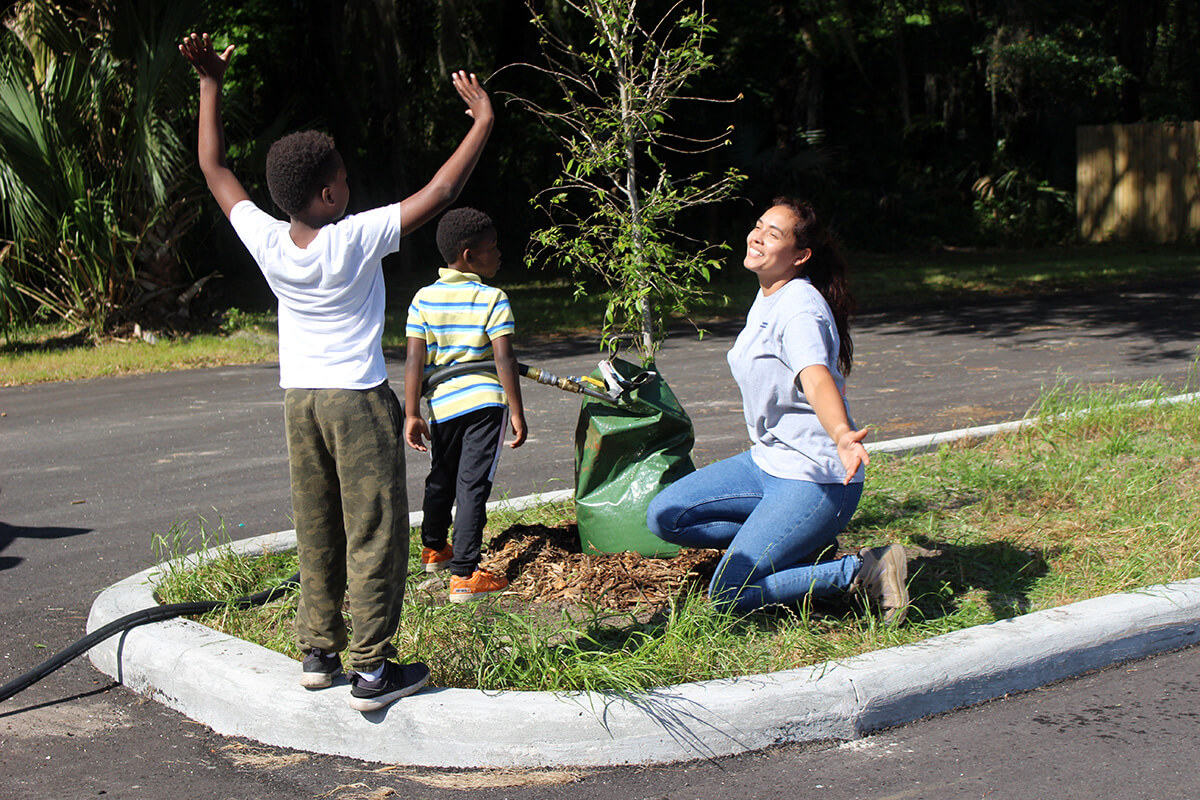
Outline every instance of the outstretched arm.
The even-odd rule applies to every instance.
[[[868,434],[868,429],[854,429],[850,423],[843,398],[829,369],[822,365],[812,365],[801,370],[799,376],[802,390],[824,428],[836,444],[839,457],[846,469],[846,476],[843,482],[848,484],[861,467],[869,464],[869,457],[862,442]]]
[[[461,70],[452,74],[453,85],[468,107],[466,113],[473,118],[473,125],[454,152],[425,186],[401,202],[401,217],[404,233],[409,233],[435,216],[451,204],[458,196],[476,164],[493,126],[494,114],[489,97],[480,85],[476,76]]]
[[[221,107],[221,93],[223,77],[228,67],[233,49],[232,45],[219,55],[213,49],[209,34],[192,33],[179,45],[179,50],[195,69],[199,76],[200,90],[198,141],[199,163],[209,188],[227,218],[233,206],[249,197],[240,182],[226,164]]]

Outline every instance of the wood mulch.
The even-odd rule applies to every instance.
[[[539,525],[516,525],[497,535],[488,545],[484,566],[495,573],[506,575],[511,583],[504,596],[556,608],[586,606],[620,612],[637,610],[654,612],[668,605],[671,599],[689,591],[706,589],[721,554],[719,550],[684,549],[674,557],[662,558],[645,557],[633,552],[613,553],[582,553],[576,523],[565,521],[553,526]]]

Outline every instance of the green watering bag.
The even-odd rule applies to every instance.
[[[650,363],[648,376],[642,375],[643,369],[618,358],[610,363],[621,377],[638,385],[627,392],[616,405],[585,396],[577,425],[575,444],[575,502],[582,552],[613,552],[634,551],[647,556],[673,556],[679,549],[649,533],[645,517],[650,500],[664,487],[695,469],[691,457],[694,438],[692,423],[667,384]]]

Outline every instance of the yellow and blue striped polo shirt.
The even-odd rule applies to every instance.
[[[407,337],[423,339],[426,345],[425,375],[440,367],[472,361],[488,361],[494,358],[491,340],[514,332],[515,323],[507,296],[502,290],[482,283],[478,276],[446,267],[439,269],[439,281],[418,290],[408,310],[406,333]],[[455,377],[436,386],[428,398],[430,416],[433,421],[445,421],[484,407],[507,405],[504,392],[494,372],[480,372]]]

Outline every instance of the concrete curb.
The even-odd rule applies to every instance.
[[[753,751],[776,743],[844,739],[1042,685],[1116,663],[1195,644],[1200,634],[1200,578],[1089,600],[847,659],[779,673],[672,686],[629,697],[595,693],[486,692],[452,689],[427,689],[376,714],[362,715],[347,707],[345,685],[311,693],[298,686],[298,663],[285,656],[182,619],[140,627],[98,645],[89,652],[96,667],[136,691],[152,697],[223,734],[243,736],[274,745],[394,764],[442,767],[543,767],[665,763]],[[93,604],[87,626],[89,632],[120,617],[154,605],[155,566],[108,588]],[[242,540],[230,546],[242,554],[295,547],[294,531]],[[495,503],[515,507],[571,497],[567,491]],[[937,445],[914,437],[908,451]]]
[[[345,687],[310,693],[299,687],[297,661],[184,619],[134,629],[95,647],[90,656],[99,670],[223,734],[250,737],[268,744],[387,763],[444,767],[541,767],[662,763],[754,751],[775,743],[843,739],[1038,686],[1115,663],[1197,643],[1200,616],[1200,578],[1126,594],[1110,595],[840,661],[772,674],[673,686],[628,699],[607,694],[496,693],[451,689],[425,690],[376,714],[364,715],[348,709]],[[153,568],[124,580],[102,593],[93,606],[87,630],[152,605]],[[242,553],[294,547],[292,535],[271,534],[236,543]]]
[[[867,442],[865,446],[869,453],[911,454],[936,450],[941,444],[985,438],[998,434],[1012,432],[1038,424],[1043,419],[1034,417],[1004,423],[1000,423],[917,436],[894,439],[876,443]],[[1139,401],[1129,404],[1129,407],[1142,408],[1157,405],[1171,405],[1188,402],[1193,402],[1200,398],[1200,393],[1189,393],[1164,398]]]

